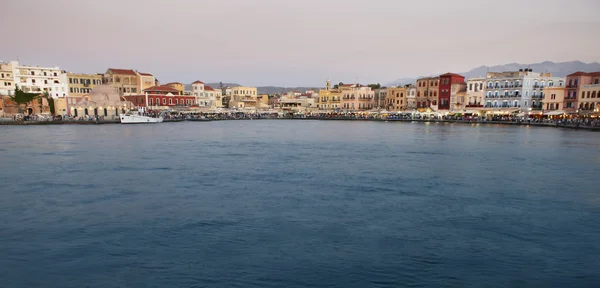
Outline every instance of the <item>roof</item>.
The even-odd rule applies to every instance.
[[[449,73],[447,73],[440,75],[440,77],[445,76],[443,77],[448,77],[453,76],[460,77],[464,78],[465,77],[459,74],[453,73],[447,72]]]
[[[109,68],[108,71],[110,71],[115,74],[126,75],[137,75],[135,71],[131,69],[121,69]]]
[[[198,80],[192,83],[193,84],[206,84],[203,82]]]
[[[153,74],[149,73],[138,72],[140,75],[145,76],[155,76]]]
[[[215,90],[210,86],[206,86],[205,85],[204,90],[213,91]]]
[[[182,83],[178,82],[170,82],[166,84],[164,85],[184,85]]]
[[[142,90],[145,92],[158,92],[156,91],[165,92],[172,92],[179,93],[179,91],[178,90],[165,85],[160,85],[162,86],[155,86]]]
[[[590,76],[594,77],[596,76],[600,76],[600,71],[596,72],[587,72],[577,71],[577,72],[567,75],[568,77],[571,76]]]

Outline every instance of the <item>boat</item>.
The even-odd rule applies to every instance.
[[[131,112],[124,115],[120,115],[120,120],[121,124],[142,124],[147,123],[145,124],[154,123],[160,123],[164,121],[164,116],[165,112],[160,113],[157,117],[145,116],[144,110],[142,109],[141,109],[136,112]]]
[[[213,119],[205,117],[206,116],[202,116],[198,118],[187,118],[184,120],[189,121],[212,121]]]

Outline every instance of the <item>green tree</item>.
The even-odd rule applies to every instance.
[[[374,90],[376,89],[380,89],[382,87],[380,83],[375,83],[377,84],[372,84],[366,85],[369,87]]]
[[[8,97],[17,104],[18,110],[19,113],[23,113],[23,109],[22,105],[25,105],[35,100],[41,101],[39,98],[39,94],[35,93],[28,93],[21,90],[18,86],[19,85],[15,85],[15,89],[14,93],[15,94]]]

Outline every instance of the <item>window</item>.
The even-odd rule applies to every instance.
[[[163,98],[162,101],[163,105],[166,105],[166,98]]]
[[[57,73],[55,71],[53,75],[56,76],[57,76]]]
[[[153,103],[152,98],[149,98],[149,103],[147,104],[152,105],[152,101]]]
[[[69,83],[72,84],[73,83],[73,79],[71,78],[69,78]]]
[[[33,70],[32,72],[31,70],[31,75],[35,75]]]
[[[107,109],[108,108],[104,108],[103,110],[105,118],[107,115],[108,117]]]
[[[73,87],[70,87],[70,93],[75,93],[73,91]]]

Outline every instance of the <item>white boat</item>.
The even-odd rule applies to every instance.
[[[163,116],[166,112],[163,112],[157,117],[144,116],[144,110],[139,110],[141,111],[129,113],[124,115],[120,115],[120,120],[121,124],[133,124],[154,123],[159,123],[163,122],[164,118]]]

